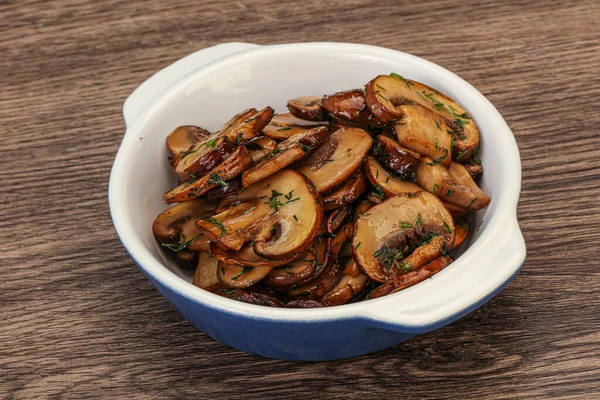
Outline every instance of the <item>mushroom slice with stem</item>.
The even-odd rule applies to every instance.
[[[196,251],[209,251],[208,244],[208,239],[204,236],[202,231],[196,225],[197,221],[204,217],[209,216],[213,214],[216,206],[216,202],[203,199],[196,199],[184,203],[178,204],[161,213],[155,220],[152,228],[154,236],[163,247],[175,252],[179,252],[185,249]]]
[[[453,259],[447,256],[442,256],[432,261],[426,265],[416,270],[397,277],[396,278],[385,283],[369,293],[368,298],[373,299],[397,292],[421,282],[437,273],[452,263]]]
[[[404,193],[417,193],[423,191],[421,187],[413,182],[401,180],[401,179],[392,175],[384,168],[372,157],[368,156],[364,162],[364,169],[366,177],[374,188],[376,193],[381,196],[382,191],[385,197],[390,197]]]
[[[244,144],[250,155],[254,163],[258,162],[260,160],[265,156],[277,148],[277,143],[272,139],[268,137],[264,136],[260,136],[250,140]]]
[[[267,177],[309,154],[329,137],[329,130],[325,127],[317,127],[309,130],[304,133],[293,136],[278,145],[274,151],[265,156],[255,165],[244,172],[242,176],[242,185],[246,187]]]
[[[292,287],[313,274],[316,268],[316,258],[313,252],[308,250],[300,254],[302,255],[294,261],[290,262],[285,265],[273,268],[264,279],[263,282],[267,285],[277,290],[285,289],[286,290]]]
[[[298,118],[305,120],[318,121],[326,121],[325,111],[321,103],[322,97],[320,96],[305,96],[288,100],[287,107],[291,114]]]
[[[217,276],[217,267],[218,261],[212,254],[208,253],[200,253],[198,259],[196,270],[194,274],[192,282],[195,286],[208,290],[216,287],[219,283]]]
[[[214,257],[226,264],[252,267],[257,266],[264,266],[272,268],[287,264],[291,262],[300,256],[298,253],[284,259],[276,260],[267,259],[256,254],[251,243],[246,243],[239,251],[229,250],[225,250],[215,243],[211,243],[210,250]]]
[[[376,158],[386,167],[392,171],[401,179],[414,181],[416,168],[418,167],[421,157],[419,154],[401,146],[394,140],[384,135],[378,135],[376,139],[377,141],[374,147],[374,153]]]
[[[320,126],[326,126],[328,122],[316,121],[309,121],[298,118],[289,113],[274,115],[269,124],[262,130],[262,134],[273,139],[280,140],[285,140],[292,136],[303,133],[312,128]]]
[[[417,181],[421,187],[437,196],[444,202],[457,206],[467,211],[483,209],[490,203],[491,199],[477,186],[464,166],[458,163],[452,163],[449,169],[439,165],[432,165],[431,159],[424,157],[416,173]]]
[[[321,302],[327,306],[332,306],[345,304],[353,298],[364,289],[368,281],[367,277],[360,272],[354,260],[350,259],[347,263],[340,280],[329,292],[322,297]]]
[[[207,192],[207,198],[211,200],[215,200],[222,199],[226,197],[234,195],[238,193],[243,189],[240,178],[239,177],[232,180],[226,181],[224,185],[220,185],[214,188]]]
[[[319,299],[333,288],[341,278],[342,273],[342,269],[341,265],[338,261],[338,254],[344,243],[351,238],[352,229],[351,225],[347,225],[346,227],[342,228],[338,234],[330,240],[329,247],[329,257],[326,265],[323,269],[322,273],[312,280],[288,291],[284,294],[293,297],[299,296],[303,298],[312,300]]]
[[[227,181],[231,180],[239,175],[252,164],[252,159],[244,146],[239,146],[226,160],[202,177],[194,181],[183,183],[169,191],[163,195],[163,201],[168,204],[178,202],[184,202],[199,197],[210,190],[218,186],[228,187]]]
[[[210,133],[204,129],[196,126],[186,125],[184,126],[179,126],[169,134],[166,141],[168,150],[171,155],[169,159],[170,164],[175,168],[179,161],[193,145],[199,141],[207,139],[210,135]]]
[[[397,107],[404,113],[399,122],[393,124],[394,131],[401,145],[422,155],[427,156],[433,159],[435,164],[442,164],[448,167],[452,160],[452,135],[448,134],[445,119],[426,108],[416,105],[407,105]]]
[[[225,249],[240,250],[245,242],[253,241],[254,252],[263,257],[273,259],[283,259],[300,252],[310,245],[316,236],[323,220],[323,208],[318,194],[310,182],[300,174],[291,170],[282,170],[262,181],[255,183],[233,197],[224,199],[218,209],[225,210],[210,217],[199,221],[198,226],[205,231],[206,235]]]
[[[353,240],[353,246],[354,258],[362,272],[372,280],[379,282],[384,282],[418,268],[441,256],[445,250],[451,249],[454,241],[454,225],[452,217],[438,198],[426,192],[403,194],[391,198],[371,208],[366,215],[360,216],[355,225],[355,234]]]
[[[271,271],[273,267],[267,266],[243,266],[231,264],[227,264],[221,261],[219,261],[217,268],[217,276],[219,281],[224,287],[229,288],[243,289],[253,285],[259,282]]]
[[[331,213],[327,219],[327,232],[330,234],[335,234],[342,226],[348,219],[350,215],[350,206],[345,206],[335,210]]]
[[[400,119],[404,115],[404,111],[400,105],[420,105],[432,111],[442,117],[447,121],[446,125],[450,127],[448,130],[453,133],[455,141],[455,150],[459,153],[464,152],[464,159],[468,159],[479,146],[480,137],[479,130],[469,114],[459,105],[447,96],[421,83],[406,79],[399,75],[394,73],[389,76],[379,76],[369,82],[365,87],[365,101],[373,114],[381,121],[387,123]]]
[[[351,176],[360,166],[365,156],[368,152],[372,144],[372,139],[368,133],[361,129],[355,128],[343,128],[333,133],[326,142],[321,145],[297,170],[299,172],[303,174],[313,182],[320,193],[326,192],[341,184]]]
[[[217,157],[215,151],[223,150],[222,153],[226,153],[224,147],[231,146],[235,146],[258,135],[261,130],[267,125],[272,117],[274,112],[271,107],[267,107],[260,111],[253,109],[249,109],[235,116],[225,124],[216,132],[204,140],[198,141],[189,149],[176,166],[175,171],[181,181],[188,181],[191,174],[198,176],[203,175],[212,168],[204,168],[203,165],[207,163],[206,158],[211,159]],[[214,165],[218,164],[222,160],[218,159]]]
[[[386,125],[377,120],[366,106],[363,89],[353,89],[332,94],[324,97],[322,101],[323,108],[329,112],[334,118],[335,122],[343,125],[350,121],[360,125],[364,125],[384,129]]]
[[[361,172],[355,173],[340,186],[332,191],[333,192],[323,197],[323,201],[324,207],[326,211],[346,206],[355,201],[367,188],[366,180]]]

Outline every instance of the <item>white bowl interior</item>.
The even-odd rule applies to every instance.
[[[393,57],[386,54],[353,51],[346,48],[324,48],[322,52],[312,47],[283,47],[276,51],[262,51],[259,56],[243,54],[210,66],[184,79],[152,105],[142,117],[137,120],[122,144],[128,147],[128,156],[118,173],[123,174],[125,192],[121,197],[128,222],[134,233],[157,260],[183,279],[191,281],[191,274],[179,268],[155,242],[150,228],[155,217],[167,208],[161,201],[162,194],[174,186],[176,180],[167,162],[166,137],[177,126],[186,124],[197,125],[213,131],[239,111],[250,107],[261,108],[270,104],[279,113],[286,112],[286,100],[299,96],[327,94],[342,90],[361,87],[376,75],[394,72],[426,84],[452,97],[468,111],[480,127],[482,142],[480,155],[485,172],[478,183],[493,199],[488,208],[474,215],[474,232],[458,252],[461,253],[478,239],[488,224],[491,216],[503,202],[504,192],[516,190],[508,186],[506,171],[511,170],[509,164],[515,157],[505,157],[502,150],[508,140],[505,133],[497,134],[499,116],[488,119],[486,113],[492,106],[487,101],[481,102],[482,96],[468,84],[435,65],[415,57],[400,53]],[[510,193],[510,203],[513,203],[514,193]],[[462,265],[466,270],[470,266]]]

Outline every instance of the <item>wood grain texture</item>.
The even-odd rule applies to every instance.
[[[159,1],[131,2],[81,0],[77,1],[12,1],[0,3],[0,140],[0,233],[0,397],[8,399],[54,398],[59,399],[106,398],[160,399],[190,397],[296,398],[515,399],[600,399],[600,272],[597,252],[600,247],[600,114],[597,103],[600,93],[600,3],[594,0],[570,1],[360,1],[346,0],[283,2],[222,0],[218,2]],[[469,316],[436,332],[416,337],[395,348],[352,360],[310,364],[267,360],[227,348],[199,332],[174,311],[139,272],[114,233],[107,206],[107,186],[110,168],[124,131],[120,107],[129,93],[153,72],[198,49],[226,41],[243,41],[263,44],[319,40],[357,42],[388,47],[419,55],[450,69],[474,85],[496,105],[516,135],[523,161],[523,187],[519,216],[528,247],[528,258],[522,272],[501,294]]]

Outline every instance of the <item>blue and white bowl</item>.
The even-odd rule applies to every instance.
[[[525,259],[525,245],[516,217],[521,181],[521,166],[518,148],[511,131],[494,106],[472,86],[446,69],[420,58],[394,50],[364,45],[337,43],[308,43],[264,46],[242,43],[226,43],[196,52],[163,69],[140,85],[125,102],[123,112],[127,129],[113,166],[109,188],[110,209],[116,230],[127,251],[154,285],[182,315],[202,331],[224,344],[247,352],[272,358],[310,361],[349,358],[374,352],[400,343],[415,335],[436,330],[464,316],[487,302],[515,277]],[[269,105],[284,113],[287,99],[307,95],[321,95],[362,86],[376,75],[395,72],[433,87],[451,96],[469,112],[480,128],[482,139],[480,155],[485,172],[480,185],[493,198],[490,206],[475,215],[473,233],[459,251],[460,255],[452,265],[430,279],[398,293],[365,302],[320,309],[278,309],[243,303],[215,295],[192,285],[190,273],[177,267],[154,240],[151,227],[154,218],[167,207],[161,201],[162,194],[177,183],[167,162],[166,136],[177,126],[191,124],[214,130],[236,113],[250,107],[260,108]]]

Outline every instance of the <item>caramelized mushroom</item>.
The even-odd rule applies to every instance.
[[[254,166],[245,171],[242,176],[242,185],[246,187],[267,177],[309,154],[329,137],[329,131],[324,127],[317,127],[309,130],[304,133],[292,136],[283,142],[279,144],[275,150],[264,157]]]
[[[196,222],[202,218],[211,215],[214,211],[216,206],[215,202],[202,199],[196,199],[184,203],[178,204],[161,213],[155,220],[152,228],[154,236],[163,246],[173,251],[178,252],[186,249],[198,251],[209,251],[208,246],[208,241],[201,230],[197,228]]]
[[[300,119],[315,121],[326,121],[324,109],[321,104],[322,96],[305,96],[294,99],[288,101],[287,107],[291,114]]]
[[[320,308],[325,307],[321,302],[313,300],[297,299],[293,299],[286,303],[284,307],[287,308]]]
[[[367,277],[360,272],[354,260],[350,259],[347,263],[340,280],[333,289],[322,297],[321,301],[324,305],[329,306],[340,305],[345,304],[363,290],[366,285],[368,280]]]
[[[258,136],[259,132],[267,125],[272,117],[274,112],[271,107],[267,107],[259,112],[255,109],[249,109],[235,116],[212,135],[205,140],[198,141],[189,149],[177,165],[175,171],[181,181],[185,181],[189,180],[192,174],[197,176],[203,175],[212,168],[206,168],[202,166],[207,163],[206,158],[216,158],[215,151],[223,149],[221,153],[225,154],[227,145],[234,146],[252,138]],[[214,165],[218,164],[222,159],[218,159]]]
[[[378,76],[367,84],[365,88],[365,101],[373,114],[381,121],[387,123],[399,120],[404,114],[403,105],[419,105],[427,108],[445,119],[455,139],[455,150],[459,153],[464,152],[464,159],[468,159],[479,146],[480,137],[479,130],[469,114],[459,105],[447,96],[421,83],[406,79],[397,74],[391,74],[391,76]]]
[[[260,136],[250,140],[243,144],[246,148],[254,163],[258,162],[260,160],[265,156],[277,148],[277,143],[272,139],[268,137],[264,136]]]
[[[218,260],[209,253],[200,253],[198,259],[197,267],[193,277],[192,283],[196,286],[208,290],[213,288],[219,284],[217,276],[217,268]]]
[[[185,125],[187,126],[179,126],[167,136],[167,148],[172,156],[169,159],[170,164],[175,168],[180,160],[193,145],[199,141],[207,139],[210,135],[210,133],[202,128],[195,126]]]
[[[219,281],[224,287],[229,288],[243,289],[253,285],[259,282],[271,271],[273,267],[267,266],[244,266],[229,264],[219,261],[217,269],[217,276]]]
[[[443,202],[444,205],[453,217],[463,217],[468,215],[469,211],[463,208],[456,206],[455,205]]]
[[[302,253],[297,259],[282,266],[273,268],[264,279],[263,282],[267,285],[275,289],[288,289],[304,280],[313,274],[317,266],[316,258],[313,252],[309,250]]]
[[[339,185],[351,176],[353,172],[359,168],[363,159],[368,152],[372,144],[372,138],[364,130],[356,128],[343,128],[333,133],[326,142],[321,145],[306,161],[302,166],[296,169],[307,177],[313,182],[320,193],[326,192]]]
[[[416,270],[400,276],[383,284],[376,289],[369,293],[368,298],[373,299],[389,294],[394,293],[407,288],[421,282],[437,273],[449,265],[453,261],[452,258],[446,256],[444,257],[439,257],[428,264]]]
[[[245,290],[237,289],[217,288],[212,290],[212,292],[223,297],[250,304],[272,307],[283,307],[283,302],[274,293],[263,290],[257,290],[253,287]]]
[[[350,214],[350,210],[348,206],[344,206],[346,207],[339,208],[333,211],[329,216],[327,220],[327,232],[330,234],[335,234],[342,226],[346,221]]]
[[[292,136],[303,133],[312,128],[320,126],[326,126],[326,122],[307,121],[296,117],[288,113],[284,114],[279,114],[273,117],[270,122],[262,131],[263,135],[278,140],[285,140]]]
[[[325,196],[323,200],[324,207],[326,211],[342,207],[350,204],[356,200],[367,188],[366,181],[362,173],[355,173],[339,187],[333,190],[333,192]]]
[[[253,246],[249,243],[245,244],[239,251],[229,250],[225,250],[215,243],[211,243],[210,248],[211,253],[219,260],[226,264],[252,267],[257,266],[263,266],[272,268],[281,266],[289,263],[300,256],[296,254],[284,259],[276,260],[267,259],[258,255],[254,251]]]
[[[481,209],[487,206],[491,200],[477,185],[473,180],[464,166],[458,163],[452,163],[449,169],[439,165],[433,165],[430,158],[425,157],[417,170],[416,176],[419,185],[437,196],[443,201],[462,208],[468,211]]]
[[[420,267],[442,255],[443,251],[451,248],[454,241],[454,226],[453,219],[441,202],[434,196],[426,192],[399,195],[373,207],[356,222],[355,235],[353,241],[354,258],[362,272],[372,280],[379,282],[383,282]]]
[[[382,191],[386,197],[390,197],[404,193],[417,193],[423,191],[421,187],[413,182],[405,181],[393,176],[387,171],[373,158],[369,156],[364,160],[364,170],[368,180],[373,186],[380,196]]]
[[[187,249],[185,249],[176,252],[174,259],[177,264],[181,267],[185,269],[192,269],[197,265],[198,252]]]
[[[375,157],[386,167],[395,173],[400,179],[414,181],[415,179],[414,174],[421,158],[419,154],[401,146],[394,140],[384,135],[378,135],[376,139],[377,141],[374,148]]]
[[[480,163],[480,161],[476,160],[478,161],[470,161],[469,163],[465,164],[464,165],[467,170],[473,179],[474,179],[478,176],[483,172],[483,168]]]
[[[227,182],[241,174],[244,170],[252,164],[252,159],[244,146],[239,146],[226,160],[201,178],[191,182],[183,183],[164,194],[163,199],[165,203],[170,204],[176,202],[184,202],[198,197],[218,186],[228,186]]]
[[[207,192],[207,198],[211,200],[216,200],[220,199],[237,194],[242,190],[241,180],[239,177],[232,180],[226,181],[224,185],[220,185],[214,188]]]
[[[290,170],[282,170],[266,179],[248,187],[237,195],[223,200],[217,209],[224,210],[213,216],[199,221],[198,226],[205,231],[207,236],[226,249],[240,250],[244,243],[254,241],[254,251],[262,257],[274,259],[283,259],[300,252],[310,245],[317,234],[323,219],[323,208],[318,195],[314,188],[302,175]]]
[[[340,92],[330,95],[324,97],[322,101],[323,108],[327,110],[334,118],[335,122],[343,125],[350,121],[359,125],[365,125],[383,129],[386,126],[377,120],[366,106],[362,89],[354,89]]]
[[[458,223],[455,219],[455,240],[453,245],[453,249],[457,248],[458,247],[465,241],[468,236],[469,232],[469,228],[468,224],[464,223]]]

